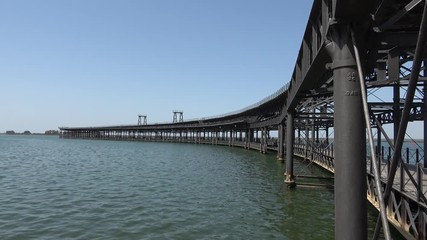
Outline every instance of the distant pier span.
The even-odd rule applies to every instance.
[[[273,94],[259,102],[241,110],[218,116],[182,121],[182,111],[174,111],[174,122],[166,123],[146,124],[146,115],[140,116],[139,124],[95,127],[60,127],[61,138],[72,138],[174,142],[236,146],[257,150],[264,154],[270,151],[277,152],[277,158],[286,162],[285,182],[291,186],[296,185],[292,159],[297,156],[314,163],[334,173],[335,209],[335,239],[367,239],[367,200],[379,210],[374,239],[381,234],[386,239],[391,239],[389,229],[391,224],[408,239],[427,239],[427,162],[424,158],[425,141],[413,142],[420,144],[419,148],[406,150],[403,146],[409,122],[419,122],[423,127],[423,141],[427,135],[427,68],[427,46],[426,42],[427,26],[426,0],[315,0],[310,14],[293,73],[288,83]],[[269,135],[272,131],[278,134],[276,138]],[[383,130],[386,124],[392,133]]]

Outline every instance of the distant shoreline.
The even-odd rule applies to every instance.
[[[0,133],[0,135],[11,136],[24,136],[39,135],[53,136],[57,136],[60,134],[52,134],[38,133],[34,133],[28,134],[20,133],[10,134],[4,133]]]
[[[44,133],[33,133],[31,132],[32,131],[26,130],[22,132],[16,132],[13,130],[7,130],[6,132],[2,133],[0,133],[0,135],[58,135],[61,133],[57,130],[53,130],[52,129],[44,131]]]

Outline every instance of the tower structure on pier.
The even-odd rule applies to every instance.
[[[138,115],[138,125],[147,125],[147,115]]]
[[[183,111],[175,111],[177,110],[173,111],[173,123],[182,122],[183,122]]]

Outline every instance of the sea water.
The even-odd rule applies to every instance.
[[[283,185],[285,165],[277,160],[274,153],[263,155],[258,152],[232,147],[190,144],[61,139],[54,136],[12,136],[0,135],[0,239],[334,239],[334,195],[332,190],[300,187],[292,190]],[[306,175],[325,176],[326,172],[306,163],[295,161],[295,172]],[[370,209],[370,226],[375,221],[376,213]]]

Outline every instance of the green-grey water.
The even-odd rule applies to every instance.
[[[298,187],[294,190],[287,189],[283,184],[284,164],[276,161],[274,154],[266,155],[238,148],[204,145],[159,143],[81,140],[60,139],[46,136],[4,136],[0,137],[0,239],[334,239],[334,216],[333,191]],[[320,170],[296,161],[296,170],[308,174],[325,174]]]

